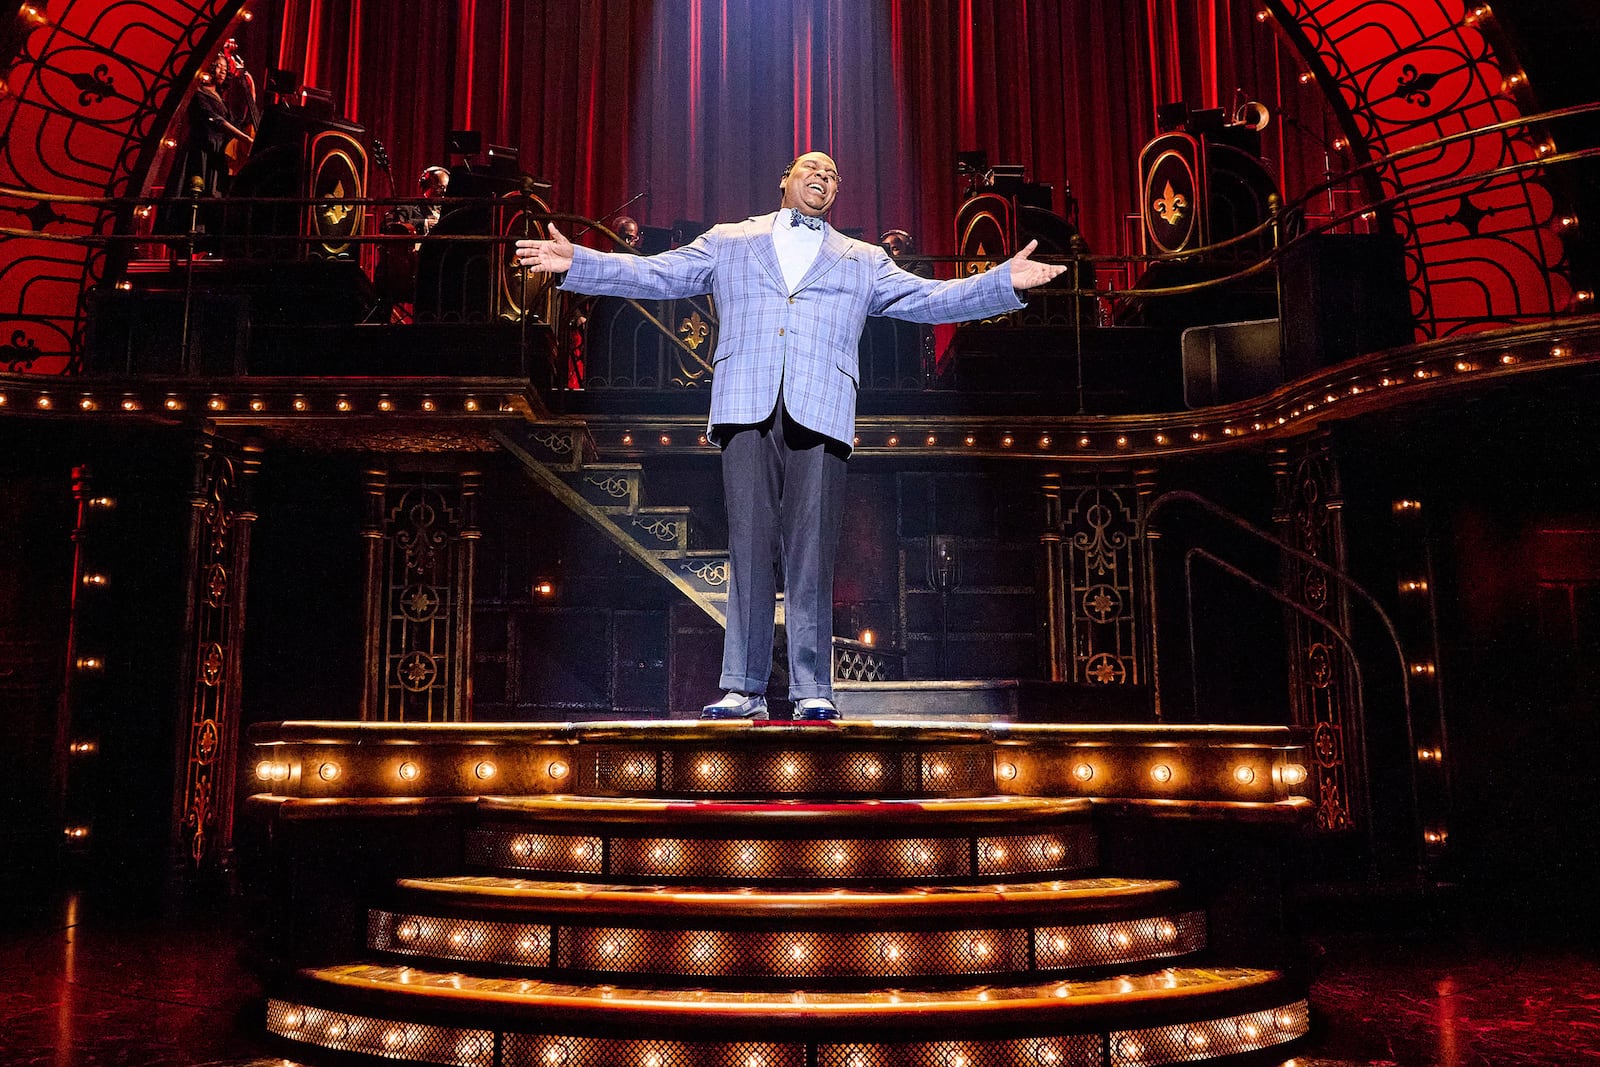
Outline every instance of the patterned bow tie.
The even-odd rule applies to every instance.
[[[816,217],[807,215],[790,208],[790,220],[789,224],[791,227],[804,226],[812,230],[819,231],[823,230],[824,220],[820,217]]]

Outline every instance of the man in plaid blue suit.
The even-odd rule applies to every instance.
[[[547,241],[517,241],[517,260],[528,269],[566,274],[561,289],[650,301],[712,294],[719,314],[707,438],[720,446],[729,531],[730,581],[720,700],[704,707],[702,718],[765,719],[775,619],[777,564],[783,567],[790,692],[797,719],[836,720],[831,683],[833,571],[844,496],[846,462],[853,447],[859,342],[867,315],[884,315],[926,324],[956,322],[996,315],[1023,306],[1016,292],[1045,283],[1065,269],[1031,261],[1032,242],[1010,260],[985,273],[943,282],[920,278],[897,267],[882,248],[847,238],[825,223],[841,182],[834,161],[819,151],[793,160],[780,179],[780,211],[715,227],[685,247],[648,257],[602,253],[572,244],[553,224]]]

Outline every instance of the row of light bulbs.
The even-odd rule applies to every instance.
[[[1325,391],[1321,399],[1308,399],[1285,415],[1258,417],[1221,427],[1221,437],[1232,438],[1275,428],[1316,410],[1321,405],[1333,404],[1347,397],[1360,396],[1375,387],[1355,382],[1343,388],[1342,392]],[[1389,388],[1403,384],[1409,380],[1426,381],[1440,376],[1447,367],[1458,373],[1470,373],[1482,369],[1481,365],[1464,357],[1446,360],[1433,367],[1417,367],[1409,377],[1396,373],[1380,376],[1375,388]],[[1131,449],[1135,444],[1135,437],[1121,433],[1109,438],[1081,434],[1075,440],[1078,449],[1106,448],[1108,444],[1116,450]],[[1001,449],[1012,449],[1022,441],[1020,435],[1005,431],[996,440]],[[1053,450],[1057,444],[1057,435],[1043,433],[1034,441],[1039,451]],[[954,435],[964,447],[975,448],[985,439],[976,432]],[[889,432],[881,440],[882,447],[897,448],[912,438]],[[1172,445],[1173,437],[1163,430],[1150,435],[1149,442],[1158,448]],[[640,435],[629,429],[620,435],[619,444],[626,448],[635,447]],[[1506,351],[1496,361],[1501,366],[1515,366],[1525,359]],[[1549,349],[1549,358],[1561,359],[1571,355],[1570,347],[1558,344]],[[1190,442],[1199,443],[1211,440],[1211,434],[1201,428],[1188,432]],[[1575,303],[1582,305],[1594,301],[1593,292],[1579,291],[1574,296]],[[942,439],[939,434],[930,433],[922,440],[926,447],[938,447]],[[656,443],[662,447],[670,447],[674,440],[671,433],[657,434]],[[1564,228],[1576,225],[1576,216],[1563,216],[1561,221]],[[708,446],[707,436],[702,433],[696,439],[700,446]],[[863,438],[856,434],[853,444],[862,447]]]
[[[373,943],[371,948],[511,965],[541,965],[554,940],[603,967],[660,971],[662,957],[684,951],[697,966],[719,956],[736,962],[738,971],[782,970],[818,959],[860,960],[870,954],[890,966],[906,966],[919,957],[942,961],[952,950],[978,967],[992,967],[1006,948],[1005,931],[966,931],[897,935],[865,933],[779,935],[782,944],[752,945],[750,936],[731,931],[589,930],[565,927],[558,935],[550,926],[450,920],[418,915],[390,916],[394,947]],[[1180,927],[1171,917],[1162,917],[1128,922],[1083,924],[1070,927],[1029,928],[1021,933],[1035,945],[1035,962],[1023,969],[1056,969],[1090,964],[1123,963],[1179,952]],[[1012,953],[1021,952],[1021,943],[1010,944]],[[485,950],[491,943],[504,947]]]
[[[264,760],[256,763],[255,772],[257,780],[274,783],[287,781],[291,776],[294,766],[287,760]],[[414,782],[420,778],[422,771],[420,761],[406,760],[399,763],[394,769],[394,776],[405,782]],[[491,781],[498,773],[498,766],[492,760],[477,760],[470,765],[472,776],[482,781]],[[341,764],[328,759],[316,765],[315,773],[318,778],[327,782],[337,781],[343,773]],[[571,768],[563,761],[556,760],[549,763],[545,769],[549,777],[556,780],[564,779]]]
[[[258,780],[271,783],[288,781],[294,769],[289,761],[264,760],[257,763],[255,771]],[[1290,763],[1273,767],[1269,775],[1273,781],[1288,786],[1298,786],[1308,779],[1308,770],[1303,764]],[[1231,769],[1230,778],[1236,785],[1249,786],[1262,777],[1258,768],[1240,763]],[[1160,762],[1149,767],[1148,777],[1158,785],[1169,785],[1178,775],[1172,763]],[[416,782],[422,774],[421,762],[406,759],[394,767],[394,776],[404,782]],[[1085,761],[1074,764],[1070,773],[1076,781],[1087,784],[1104,773],[1095,764]],[[622,765],[624,773],[633,778],[653,778],[653,761],[635,760]],[[344,772],[339,763],[330,760],[317,763],[315,773],[321,781],[336,782]],[[499,770],[492,760],[477,760],[470,767],[472,775],[482,781],[494,780]],[[696,769],[701,778],[717,777],[725,768],[722,762],[707,758],[697,762]],[[1009,761],[1000,761],[995,768],[996,777],[1003,781],[1013,781],[1019,774],[1018,765]],[[571,769],[565,761],[555,760],[546,765],[546,774],[553,780],[563,780]],[[796,777],[804,768],[799,761],[790,758],[778,766],[784,777]],[[947,777],[951,771],[947,764],[935,762],[925,768],[928,777],[937,780]],[[881,764],[869,760],[862,764],[862,774],[870,779],[881,775]],[[1413,673],[1432,673],[1432,664],[1413,664]]]
[[[278,1014],[275,1029],[280,1035],[329,1047],[374,1051],[387,1056],[403,1055],[407,1049],[448,1048],[456,1062],[487,1067],[493,1058],[494,1037],[486,1031],[460,1031],[420,1024],[403,1024],[290,1005]],[[1147,1057],[1175,1046],[1195,1055],[1217,1046],[1214,1055],[1246,1052],[1300,1036],[1305,1030],[1302,1013],[1290,1006],[1215,1020],[1167,1026],[1112,1035],[1109,1049],[1114,1065],[1143,1064]],[[510,1034],[516,1042],[515,1052],[533,1053],[532,1061],[544,1067],[564,1067],[576,1057],[583,1058],[590,1039]],[[943,1041],[929,1049],[928,1067],[971,1067],[976,1062],[993,1062],[992,1042]],[[678,1042],[626,1041],[634,1055],[623,1058],[612,1050],[615,1067],[661,1067],[683,1060]],[[1030,1062],[1038,1067],[1056,1067],[1063,1062],[1068,1041],[1046,1038],[1025,1038],[1027,1058],[1004,1057],[1013,1062]],[[725,1061],[737,1067],[773,1067],[796,1060],[800,1050],[774,1046],[751,1049],[746,1043],[739,1058]],[[868,1067],[879,1059],[871,1054],[871,1046],[854,1045],[841,1055],[818,1055],[818,1061],[846,1067]],[[440,1040],[453,1035],[455,1044]]]
[[[262,396],[243,398],[213,394],[203,403],[206,410],[218,412],[243,408],[255,413],[272,410],[278,401]],[[147,403],[140,397],[125,395],[120,398],[83,394],[75,402],[81,411],[96,411],[109,408],[130,412],[144,411]],[[183,411],[191,405],[188,397],[169,393],[158,405],[166,411]],[[316,407],[312,399],[302,395],[296,395],[287,402],[286,409],[298,413],[309,413]],[[425,395],[416,404],[416,409],[426,414],[447,410],[448,404]],[[348,395],[339,395],[331,403],[331,408],[341,413],[350,413],[358,410],[359,404]],[[474,395],[459,400],[460,410],[469,413],[476,413],[490,409]],[[59,402],[52,393],[39,393],[33,399],[33,405],[40,410],[54,410]],[[378,412],[391,413],[402,409],[393,398],[383,394],[371,407]],[[503,413],[514,411],[514,405],[510,399],[498,403],[494,410]],[[10,406],[11,397],[0,392],[0,407]]]

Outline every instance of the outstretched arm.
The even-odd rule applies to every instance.
[[[517,263],[530,271],[568,274],[560,286],[563,290],[598,296],[617,296],[635,299],[676,299],[710,293],[715,255],[712,246],[715,229],[686,246],[652,256],[606,253],[573,244],[553,223],[549,228],[550,240],[517,240],[515,254]]]

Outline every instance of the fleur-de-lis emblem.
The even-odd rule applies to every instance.
[[[1441,78],[1438,73],[1421,74],[1415,66],[1409,63],[1402,66],[1402,75],[1397,78],[1397,87],[1394,95],[1425,109],[1430,105],[1431,99],[1428,91],[1437,85]]]
[[[350,205],[338,203],[329,203],[322,208],[322,215],[329,225],[336,227],[342,223],[352,212]],[[339,197],[346,193],[341,179],[336,185],[331,195]]]
[[[76,73],[68,76],[74,85],[81,90],[78,100],[80,107],[87,107],[91,100],[101,104],[110,96],[115,95],[114,80],[109,74],[109,65],[101,63],[95,66],[91,74]]]
[[[685,346],[694,351],[707,341],[710,333],[709,326],[698,312],[694,312],[690,317],[683,319],[678,328],[678,332]]]
[[[1186,197],[1181,193],[1176,191],[1169,179],[1166,184],[1162,196],[1156,199],[1152,206],[1159,217],[1169,225],[1176,225],[1183,217],[1188,205]]]

